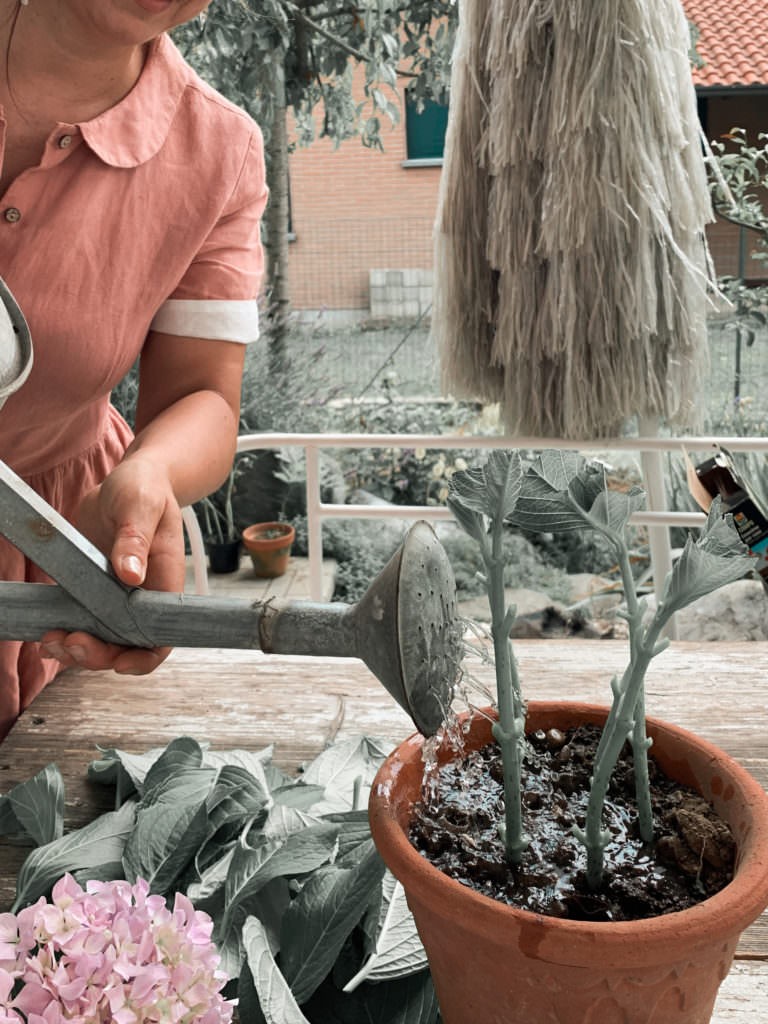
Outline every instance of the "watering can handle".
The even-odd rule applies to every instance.
[[[356,635],[354,608],[341,603],[328,604],[271,600],[265,601],[190,595],[138,589],[130,590],[127,599],[128,613],[143,637],[141,646],[173,646],[262,650],[267,653],[294,654],[310,653],[314,656],[361,656]],[[109,641],[115,632],[60,586],[0,581],[0,640],[38,640],[48,630],[84,631]]]
[[[0,531],[60,585],[0,582],[0,606],[3,610],[0,639],[37,640],[48,630],[86,631],[108,642],[137,647],[175,646],[196,647],[227,647],[276,651],[275,642],[280,643],[279,653],[348,654],[355,645],[353,635],[343,625],[348,605],[302,603],[298,611],[291,602],[226,600],[127,587],[115,577],[106,558],[93,545],[8,467],[0,461]]]
[[[114,575],[105,556],[4,463],[0,460],[0,532],[86,609],[99,625],[98,635],[110,642],[143,647],[153,646],[132,614],[128,600],[133,588],[126,587]]]
[[[268,653],[361,658],[425,735],[433,735],[442,722],[460,671],[461,625],[455,610],[455,583],[445,553],[428,523],[418,522],[411,527],[403,543],[355,605],[268,600],[264,602],[192,596],[127,587],[116,578],[103,555],[0,460],[0,532],[59,584],[0,582],[0,640],[39,640],[49,629],[82,630],[116,644],[143,647],[170,646],[260,649]]]

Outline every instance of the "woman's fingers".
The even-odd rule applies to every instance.
[[[124,647],[119,645],[106,643],[88,634],[80,632],[68,633],[59,630],[46,633],[41,641],[41,652],[43,656],[57,659],[66,667],[79,667],[91,670],[102,670],[109,669],[122,674],[142,675],[152,672],[170,653],[170,647],[148,649]]]

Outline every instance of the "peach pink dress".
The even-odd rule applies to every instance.
[[[257,302],[263,259],[258,230],[267,195],[260,130],[249,117],[202,82],[186,64],[167,35],[154,40],[138,83],[121,102],[89,123],[59,124],[48,139],[40,164],[19,175],[0,200],[0,272],[26,315],[33,339],[34,367],[25,385],[0,408],[0,457],[67,518],[73,519],[82,494],[104,478],[121,457],[132,436],[129,428],[109,403],[110,392],[136,361],[149,331],[248,343],[258,336]],[[61,666],[40,658],[36,643],[2,642],[0,646],[0,738]],[[46,577],[0,536],[0,579],[40,581]],[[4,145],[5,119],[0,116],[0,146]]]

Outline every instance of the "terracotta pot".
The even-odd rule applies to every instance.
[[[243,543],[251,558],[256,576],[262,578],[272,578],[280,576],[286,571],[295,534],[293,526],[284,522],[266,522],[249,526],[242,533]]]
[[[727,754],[697,736],[658,720],[648,719],[648,733],[654,739],[653,754],[667,774],[701,793],[730,825],[738,845],[736,877],[719,893],[685,911],[633,922],[595,923],[556,919],[509,907],[471,890],[436,869],[412,847],[405,834],[414,801],[420,797],[423,737],[414,735],[395,750],[380,769],[372,789],[369,809],[372,834],[384,861],[403,886],[429,959],[444,1024],[708,1024],[719,985],[728,973],[739,936],[768,904],[768,797],[758,782]],[[528,729],[564,728],[586,722],[603,724],[607,710],[590,704],[530,703]],[[489,721],[477,715],[468,736],[468,750],[491,742]],[[443,747],[438,756],[443,762],[454,755]]]

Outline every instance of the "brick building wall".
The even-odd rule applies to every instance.
[[[349,139],[336,148],[328,139],[318,139],[307,148],[297,148],[290,157],[291,226],[294,237],[289,250],[289,277],[293,304],[296,309],[370,310],[369,269],[403,268],[428,270],[432,263],[432,233],[440,171],[440,166],[402,166],[407,159],[404,122],[394,129],[382,126],[383,151],[365,148],[357,138]]]
[[[289,252],[289,277],[294,310],[357,311],[359,317],[390,315],[412,316],[426,307],[432,258],[432,232],[439,184],[440,166],[407,165],[405,122],[382,131],[384,151],[365,149],[357,139],[349,139],[336,148],[325,138],[294,151],[290,160],[292,229],[294,236]],[[736,126],[745,128],[755,141],[759,131],[768,131],[768,97],[735,91],[730,95],[707,98],[707,134],[715,139]],[[749,257],[755,241],[725,221],[718,221],[707,231],[718,274],[738,275],[741,245],[745,277],[766,279],[766,268]]]

